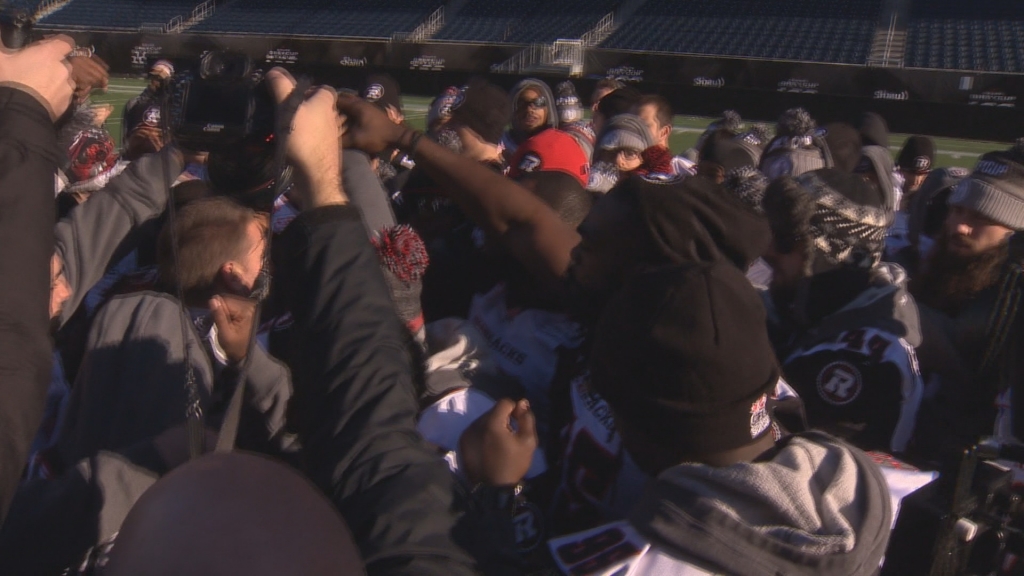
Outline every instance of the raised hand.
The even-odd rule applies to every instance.
[[[46,107],[52,120],[59,118],[69,107],[75,87],[72,77],[72,67],[66,58],[74,50],[75,41],[67,35],[56,35],[32,44],[23,49],[16,51],[0,48],[0,86],[8,86],[17,88],[30,94]]]

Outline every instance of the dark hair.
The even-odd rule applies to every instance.
[[[801,243],[811,238],[810,221],[815,209],[814,201],[792,177],[784,176],[771,182],[765,192],[762,205],[770,227],[777,251],[786,254],[790,253]]]
[[[581,223],[590,211],[593,201],[592,197],[580,184],[576,178],[564,172],[550,171],[539,171],[525,174],[518,181],[528,186],[532,192],[558,213],[563,221],[575,227]]]
[[[221,266],[228,261],[240,258],[245,247],[247,225],[257,216],[255,212],[226,197],[200,198],[184,206],[172,221],[166,224],[160,234],[157,255],[161,288],[173,291],[179,282],[186,305],[203,305],[215,292],[216,280]],[[178,257],[176,262],[172,242],[172,226],[176,236]]]
[[[629,112],[639,100],[641,96],[639,92],[635,89],[627,86],[615,90],[602,98],[598,105],[598,110],[606,119],[610,119],[615,116]]]
[[[624,84],[620,81],[614,79],[606,78],[597,81],[594,88],[594,91],[601,90],[606,90],[613,91],[618,89],[624,87]]]
[[[661,96],[656,94],[648,94],[641,97],[637,102],[635,107],[637,111],[644,106],[654,106],[656,111],[656,117],[658,121],[659,127],[672,126],[673,112],[671,105],[668,100]]]

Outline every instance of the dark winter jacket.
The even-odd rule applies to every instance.
[[[0,87],[0,233],[0,317],[0,423],[0,523],[5,516],[26,463],[31,443],[42,418],[52,363],[48,316],[50,285],[50,262],[54,244],[52,229],[54,221],[54,180],[59,159],[56,143],[56,133],[46,109],[28,93],[14,88]]]
[[[301,214],[278,241],[287,256],[279,273],[286,302],[296,321],[289,359],[296,391],[288,425],[297,431],[303,447],[303,470],[332,499],[350,527],[369,574],[457,575],[481,570],[489,574],[502,571],[503,563],[492,554],[499,547],[490,541],[499,531],[474,510],[468,495],[444,462],[418,435],[415,428],[419,408],[408,344],[409,335],[396,316],[376,255],[361,224],[358,211],[352,206],[329,206]]]

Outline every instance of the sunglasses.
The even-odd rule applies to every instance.
[[[626,160],[635,160],[641,158],[641,152],[633,149],[621,148],[614,151],[616,156],[622,155]]]
[[[540,96],[532,100],[518,100],[516,103],[516,111],[525,108],[542,109],[547,107],[548,103],[546,96]]]

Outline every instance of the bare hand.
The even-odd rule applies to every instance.
[[[254,325],[256,302],[249,299],[230,296],[215,296],[208,303],[217,331],[217,340],[230,362],[236,364],[240,362],[246,357]]]
[[[482,482],[494,486],[508,486],[519,483],[529,470],[538,441],[535,425],[535,418],[526,399],[518,402],[503,398],[488,412],[473,422],[460,439],[459,449],[465,473],[472,483]],[[511,423],[514,419],[516,426]]]
[[[129,160],[135,160],[144,155],[154,153],[160,151],[164,146],[164,137],[162,132],[159,128],[148,126],[138,126],[128,137],[125,147],[124,157]]]
[[[304,184],[293,191],[293,198],[303,210],[333,204],[342,204],[347,201],[341,189],[341,153],[338,143],[340,139],[339,120],[334,104],[337,96],[335,91],[328,87],[317,87],[309,91],[295,113],[287,136],[286,151],[287,158]],[[296,81],[285,69],[277,67],[269,71],[265,77],[277,104],[283,105],[296,87]]]
[[[91,57],[74,56],[69,59],[72,68],[71,77],[75,85],[74,102],[83,102],[93,90],[106,90],[109,82],[109,66],[101,59],[95,55]]]
[[[396,125],[386,113],[376,106],[351,94],[340,94],[337,100],[338,111],[346,117],[345,129],[342,137],[344,147],[358,149],[372,155],[378,154],[386,149],[398,146],[402,141],[404,135],[411,130],[404,126]]]
[[[52,120],[59,118],[69,107],[75,86],[71,76],[71,66],[66,59],[75,47],[75,41],[67,35],[57,35],[35,43],[19,51],[11,51],[5,48],[0,48],[0,85],[12,86],[30,94],[46,107]]]

